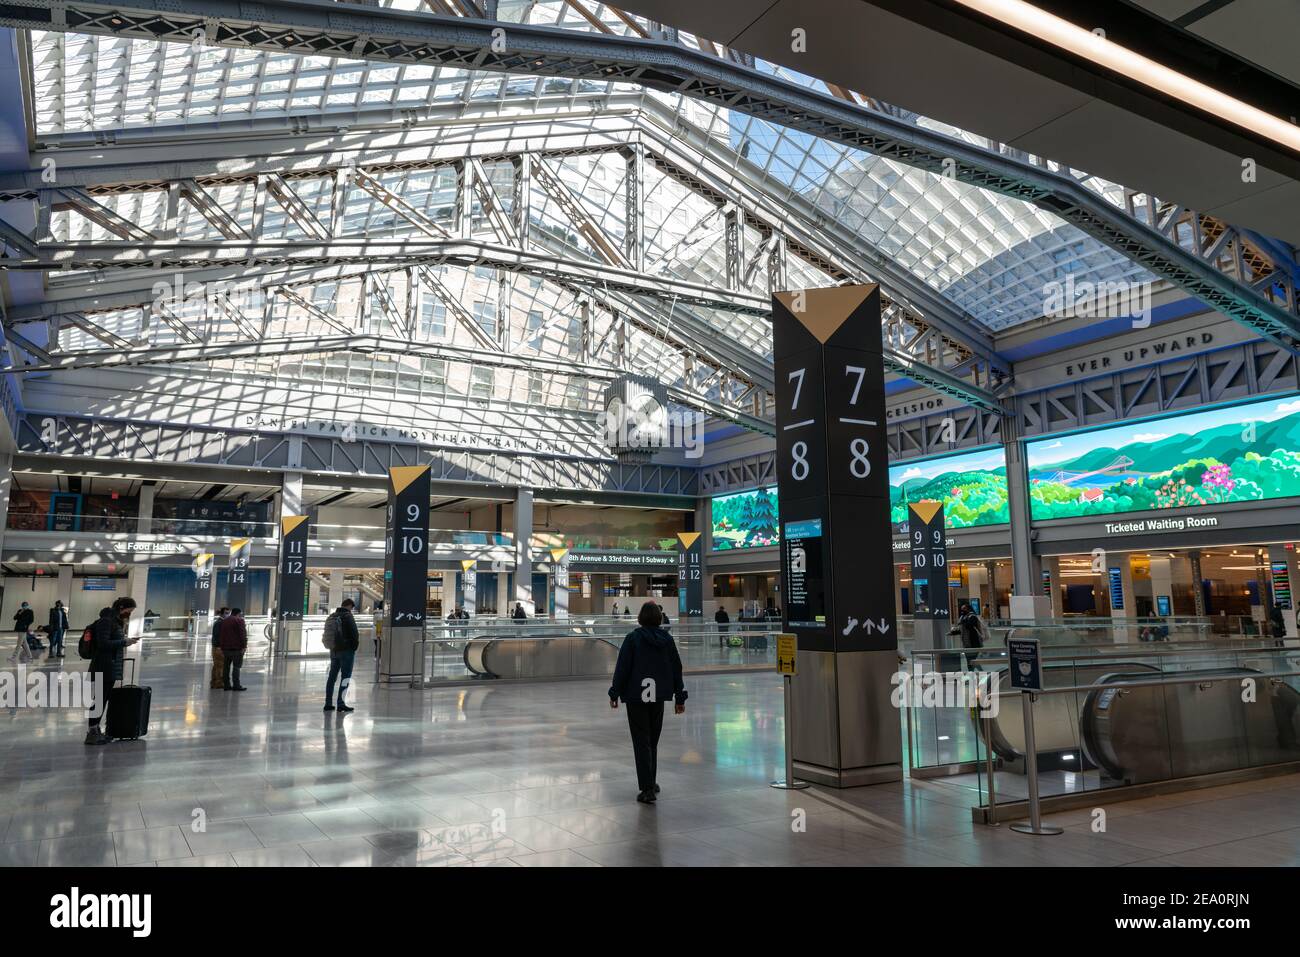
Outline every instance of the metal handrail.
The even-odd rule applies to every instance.
[[[1171,676],[1148,680],[1126,681],[1121,685],[1096,683],[1087,685],[1059,687],[1028,692],[1024,689],[1010,689],[1003,691],[999,689],[998,693],[1018,696],[1027,693],[1035,695],[1088,692],[1114,687],[1149,687],[1177,684],[1192,684],[1243,677],[1275,678],[1290,677],[1300,677],[1300,670],[1283,672],[1258,672],[1254,675],[1246,675],[1224,673],[1216,675],[1202,673],[1193,677],[1179,677]]]

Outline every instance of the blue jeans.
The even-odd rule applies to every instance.
[[[49,636],[50,640],[50,652],[51,656],[63,653],[63,648],[64,630],[56,630],[51,632]]]
[[[337,703],[340,707],[344,705],[344,698],[351,681],[356,651],[345,651],[331,656],[326,688],[326,694],[327,704],[334,704],[333,691],[336,679],[341,675]]]

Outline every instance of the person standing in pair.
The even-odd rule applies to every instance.
[[[69,624],[66,610],[61,600],[57,600],[49,613],[48,628],[50,643],[49,657],[65,658],[63,643]]]
[[[240,608],[234,608],[228,617],[220,622],[220,642],[223,659],[223,690],[242,691],[247,689],[240,683],[240,671],[247,642],[246,625]]]
[[[338,683],[337,711],[346,713],[356,710],[345,703],[345,695],[350,685],[356,654],[359,647],[359,633],[353,612],[355,606],[352,599],[345,599],[333,616],[338,622],[330,658],[330,666],[327,679],[326,692],[327,700],[323,710],[327,712],[337,710],[333,695],[336,678]]]
[[[224,658],[221,646],[221,626],[230,613],[229,607],[222,606],[213,622],[211,633],[211,657],[212,665],[210,677],[210,689],[217,690],[223,689],[225,685],[224,676]]]
[[[675,701],[675,714],[684,714],[687,694],[683,681],[682,663],[673,638],[663,627],[662,609],[653,602],[646,602],[638,614],[638,626],[625,639],[620,648],[612,681],[608,694],[611,708],[617,709],[620,698],[625,704],[632,740],[639,787],[637,802],[653,804],[660,789],[656,781],[657,767],[657,748],[662,727],[665,702],[671,697]]]

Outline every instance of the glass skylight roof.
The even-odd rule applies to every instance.
[[[1041,317],[1045,283],[1073,272],[1076,281],[1151,279],[1141,268],[1037,207],[712,106],[659,93],[641,94],[665,100],[680,116],[735,152],[734,163],[768,185],[775,199],[792,190],[912,274],[993,331]],[[477,74],[444,67],[404,66],[103,37],[33,32],[37,139],[292,116],[358,116],[365,111],[491,100],[527,116],[582,91],[643,91],[594,81]],[[724,220],[713,203],[646,164],[646,272],[717,286],[725,284]],[[615,156],[550,158],[549,164],[616,244],[624,236],[623,167]],[[548,355],[572,356],[572,291],[518,278],[503,309],[525,344],[538,327]],[[455,177],[445,168],[376,174],[383,185],[434,221],[450,226]],[[645,300],[640,307],[658,313],[666,327],[687,314],[761,355],[770,355],[770,330],[762,319],[697,308],[688,311]],[[546,248],[595,259],[595,253],[536,182],[530,192],[535,241]],[[414,227],[366,192],[352,188],[345,204],[345,236],[408,236]],[[500,17],[588,31],[594,28],[567,3],[502,0]],[[138,224],[155,230],[164,218],[166,195],[156,192],[95,197]],[[209,195],[245,229],[253,222],[255,190],[246,182],[212,187]],[[332,200],[324,177],[294,179],[292,187],[304,204],[326,221]],[[51,224],[60,240],[116,239],[77,215],[59,212]],[[267,202],[263,235],[267,240],[307,238],[277,204]],[[197,211],[185,205],[177,226],[180,239],[220,239],[220,232]],[[636,361],[662,364],[671,351],[646,333],[635,339]],[[791,256],[790,284],[828,285],[832,279]],[[512,168],[506,163],[489,171],[502,206],[511,205]],[[451,268],[449,286],[464,296],[467,310],[476,302],[471,271]],[[905,119],[995,150],[980,137],[901,113]],[[586,4],[616,34],[630,29],[602,4]],[[762,62],[760,68],[824,91],[823,83]],[[424,11],[418,0],[379,0],[383,6]],[[486,218],[476,216],[474,232],[492,242]],[[85,334],[65,328],[66,345]],[[760,238],[750,229],[745,245],[752,250]],[[761,274],[750,292],[764,291]]]

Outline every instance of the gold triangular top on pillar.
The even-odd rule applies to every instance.
[[[935,515],[943,506],[942,502],[931,500],[922,500],[917,502],[909,503],[909,508],[914,512],[927,524],[931,522]]]
[[[215,556],[213,553],[208,553],[199,553],[195,559],[195,564],[200,567],[212,561]]]
[[[232,554],[236,553],[250,544],[251,540],[252,539],[245,538],[241,539],[232,539],[230,545],[230,550]]]
[[[301,516],[284,516],[281,521],[282,529],[282,534],[286,535],[293,531],[307,520],[308,516],[303,515]]]
[[[702,533],[696,532],[678,532],[677,537],[683,548],[689,550],[699,538]]]
[[[824,346],[853,312],[879,287],[875,284],[840,286],[778,292],[773,296]],[[795,310],[799,297],[803,297],[801,309]]]
[[[402,466],[390,468],[390,479],[395,493],[400,493],[430,468],[427,464],[423,466]]]
[[[468,560],[461,560],[462,571],[467,572],[476,565],[476,560],[466,559]]]
[[[568,548],[553,548],[549,550],[554,562],[560,562],[568,553]]]

